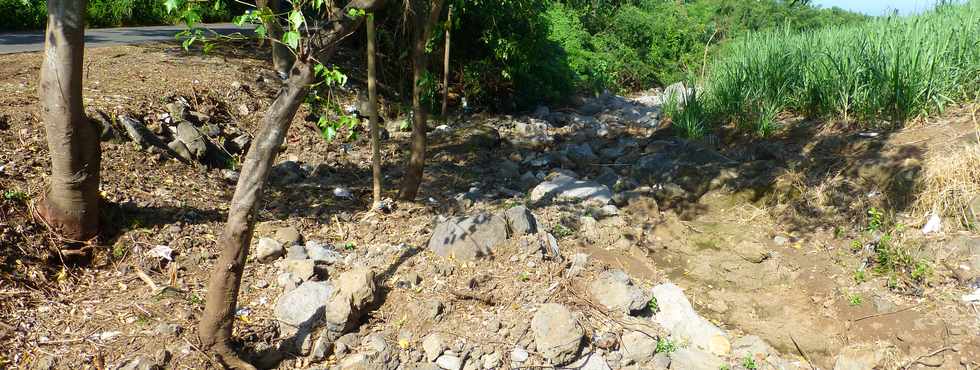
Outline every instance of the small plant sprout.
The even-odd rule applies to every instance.
[[[653,297],[648,303],[647,307],[649,308],[651,312],[655,313],[659,311],[659,308],[658,303],[656,297]]]
[[[860,283],[867,281],[866,271],[863,268],[855,270],[854,274],[854,278],[855,282]]]
[[[526,272],[521,272],[518,276],[518,280],[524,282],[525,282],[529,281],[530,277],[530,275]]]
[[[346,242],[343,247],[345,251],[352,251],[356,249],[356,244],[352,242]]]
[[[882,211],[874,207],[870,207],[868,211],[868,222],[867,231],[873,232],[878,231],[882,228],[884,220],[884,215]]]
[[[757,370],[758,366],[755,360],[752,356],[753,355],[749,354],[744,357],[742,361],[742,367],[749,370]]]
[[[858,294],[851,294],[848,298],[849,305],[852,306],[858,306],[862,304],[863,300],[863,298]]]
[[[664,353],[669,354],[673,352],[677,349],[676,344],[671,340],[666,338],[658,340],[656,348],[656,353]]]
[[[561,239],[573,235],[573,231],[567,227],[561,224],[555,224],[552,229],[552,233],[555,237]]]

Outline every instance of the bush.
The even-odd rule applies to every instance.
[[[37,25],[43,25],[46,18],[46,2],[43,0],[0,0],[0,31],[24,30],[38,28]]]
[[[89,0],[87,5],[86,20],[88,27],[107,27],[174,24],[178,22],[176,16],[167,14],[164,5],[164,0]],[[0,0],[0,30],[39,30],[45,27],[47,7],[44,0]],[[230,21],[232,12],[227,2],[218,2],[201,10],[204,22]],[[237,9],[242,5],[233,5]]]

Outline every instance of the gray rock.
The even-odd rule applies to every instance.
[[[656,353],[653,358],[650,364],[654,370],[665,370],[669,368],[671,364],[671,360],[669,354],[665,353]]]
[[[749,335],[736,339],[732,342],[733,352],[734,356],[738,358],[744,358],[748,357],[765,359],[770,355],[778,353],[771,346],[758,336]]]
[[[316,361],[320,361],[325,360],[330,353],[333,346],[333,341],[330,340],[329,336],[327,331],[322,331],[315,342],[312,350],[310,354],[310,359]]]
[[[519,184],[522,190],[526,190],[531,188],[537,185],[540,181],[534,174],[530,172],[525,172],[527,173],[522,174],[519,180]]]
[[[586,370],[611,370],[609,365],[601,353],[597,352],[592,352],[567,365],[567,369]]]
[[[621,339],[621,351],[626,359],[630,360],[638,364],[643,364],[652,359],[657,347],[657,340],[642,332],[636,331],[632,331],[623,335]]]
[[[497,351],[487,354],[482,357],[482,363],[483,369],[487,370],[499,368],[501,364],[502,355]]]
[[[583,143],[579,144],[570,144],[566,146],[565,151],[566,156],[580,168],[586,168],[598,161],[598,158],[588,143]]]
[[[525,349],[517,347],[519,348],[515,348],[511,351],[511,355],[510,357],[512,362],[522,363],[527,361],[529,358],[529,353]]]
[[[327,324],[327,329],[334,335],[338,335],[354,326],[367,307],[373,303],[376,297],[376,286],[374,281],[375,275],[371,269],[364,267],[358,267],[341,274],[335,281],[336,289],[326,302],[326,309],[325,320]]]
[[[835,361],[834,370],[860,370],[877,368],[887,357],[887,352],[883,349],[877,349],[869,345],[861,344],[854,344],[841,350]]]
[[[154,330],[154,334],[161,336],[167,336],[176,337],[181,333],[183,328],[179,324],[167,323],[164,322],[157,325]]]
[[[180,121],[177,126],[177,131],[175,138],[184,144],[194,159],[201,159],[207,154],[208,143],[203,134],[200,133],[194,125],[186,121]]]
[[[301,243],[302,237],[300,233],[296,228],[292,227],[282,227],[277,229],[274,238],[279,241],[284,245],[289,246]]]
[[[143,356],[138,356],[133,359],[124,363],[123,365],[118,368],[118,370],[158,370],[163,369],[163,364],[156,363],[154,360]]]
[[[268,238],[259,238],[256,248],[256,260],[262,263],[270,263],[280,257],[284,254],[284,250],[282,246],[278,241]]]
[[[555,179],[538,184],[530,193],[529,200],[534,204],[541,205],[556,200],[569,200],[579,202],[595,203],[604,205],[609,203],[612,199],[612,192],[605,186],[592,181],[585,181],[577,180],[571,177],[559,175]]]
[[[284,260],[276,263],[283,272],[288,272],[294,277],[302,281],[310,280],[314,275],[315,277],[316,269],[314,261],[306,259],[308,260]]]
[[[516,162],[506,159],[500,162],[498,166],[498,171],[503,178],[518,178],[520,175],[520,166]]]
[[[524,206],[515,206],[504,212],[503,216],[507,223],[510,229],[511,235],[515,237],[525,235],[533,234],[537,233],[537,223],[536,218],[531,211]]]
[[[567,272],[568,277],[576,277],[584,271],[587,266],[588,260],[589,255],[584,253],[577,253],[571,257],[572,262]]]
[[[294,327],[298,327],[306,325],[315,325],[323,315],[327,302],[335,288],[328,283],[322,282],[306,281],[298,287],[284,294],[278,298],[274,310],[275,317],[281,323]]]
[[[251,142],[251,138],[248,134],[243,134],[237,136],[230,140],[226,141],[225,146],[229,153],[234,154],[240,154],[246,152]]]
[[[447,370],[461,370],[463,362],[461,358],[453,355],[446,354],[441,356],[435,361],[438,366],[442,369]]]
[[[305,260],[309,258],[306,248],[302,245],[294,244],[290,244],[287,250],[286,259],[292,261],[300,261]]]
[[[197,159],[194,156],[186,146],[179,140],[176,139],[167,144],[167,147],[171,150],[180,158],[186,161],[193,161]]]
[[[631,312],[643,310],[651,300],[651,295],[633,284],[629,276],[622,270],[615,269],[603,271],[590,285],[590,291],[593,297],[601,304],[610,310],[627,314]]]
[[[605,186],[610,189],[614,189],[616,185],[620,180],[620,176],[610,169],[604,166],[599,176],[595,178],[595,182]]]
[[[439,256],[467,261],[471,261],[483,256],[489,255],[494,247],[506,240],[508,236],[507,222],[503,217],[485,214],[480,214],[464,218],[453,218],[438,225],[434,230],[427,247]]]
[[[677,103],[679,107],[683,107],[693,96],[694,90],[685,86],[685,84],[681,82],[677,82],[666,87],[663,94],[664,96],[663,101],[666,105],[672,101]]]
[[[284,288],[284,292],[291,290],[297,287],[303,280],[299,278],[288,272],[283,272],[277,275],[276,282],[278,286]]]
[[[540,306],[531,321],[531,330],[534,335],[534,340],[537,350],[546,359],[556,365],[566,364],[574,360],[578,352],[584,334],[583,330],[578,324],[571,312],[563,304],[549,303]]]
[[[537,107],[536,107],[533,113],[532,114],[533,117],[540,119],[544,119],[549,116],[551,112],[549,108],[546,106],[542,105]]]
[[[422,342],[422,347],[427,360],[431,362],[436,361],[447,347],[441,335],[437,333],[432,333],[425,337]]]
[[[343,260],[343,255],[333,249],[315,242],[307,242],[305,248],[306,253],[311,260],[318,262],[323,262],[329,264],[334,264],[342,260]]]
[[[273,184],[280,185],[284,185],[294,183],[302,179],[307,175],[299,164],[293,161],[285,161],[273,166],[270,172],[269,179]]]
[[[696,313],[680,288],[672,283],[665,283],[652,288],[660,311],[654,315],[654,321],[664,327],[675,338],[690,343],[692,350],[704,350],[717,355],[727,355],[731,350],[731,345],[725,332]]]
[[[670,354],[670,369],[698,370],[719,370],[725,363],[719,358],[712,354],[694,349],[686,348],[679,348]]]
[[[133,118],[126,115],[118,115],[117,118],[120,124],[122,124],[131,140],[144,148],[155,145],[158,140],[154,134],[139,120]]]

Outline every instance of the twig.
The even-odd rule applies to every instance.
[[[490,306],[494,306],[496,304],[491,297],[460,291],[451,288],[447,291],[458,298],[466,300],[475,300],[483,303]]]
[[[794,345],[798,352],[802,355],[804,359],[812,370],[816,370],[809,357],[803,350],[794,337],[790,334],[789,336]]]
[[[942,347],[930,353],[918,356],[913,360],[901,368],[905,369],[909,369],[913,365],[920,362],[922,359],[931,357],[941,353],[948,350],[952,350],[952,347]]]
[[[900,309],[895,311],[883,313],[879,313],[866,316],[856,319],[851,321],[852,323],[867,319],[884,316],[895,314],[910,310],[921,306],[921,303],[915,305]]]
[[[154,292],[158,290],[158,287],[154,281],[138,267],[135,267],[135,269],[137,276],[147,284],[151,289]]]

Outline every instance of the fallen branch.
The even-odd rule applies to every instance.
[[[910,368],[917,363],[918,363],[923,359],[927,358],[932,357],[945,351],[953,349],[951,347],[944,347],[936,350],[927,354],[921,355],[917,357],[913,360],[901,368],[906,370]]]
[[[901,309],[895,311],[883,313],[879,313],[865,316],[851,321],[852,323],[867,319],[895,314],[910,310],[919,307],[922,303],[918,304]]]
[[[807,363],[811,369],[812,370],[816,370],[809,357],[798,343],[794,337],[790,334],[789,336],[795,347]]]
[[[151,289],[154,292],[158,290],[158,287],[156,283],[146,274],[138,267],[135,267],[135,271],[138,277],[148,285]]]

